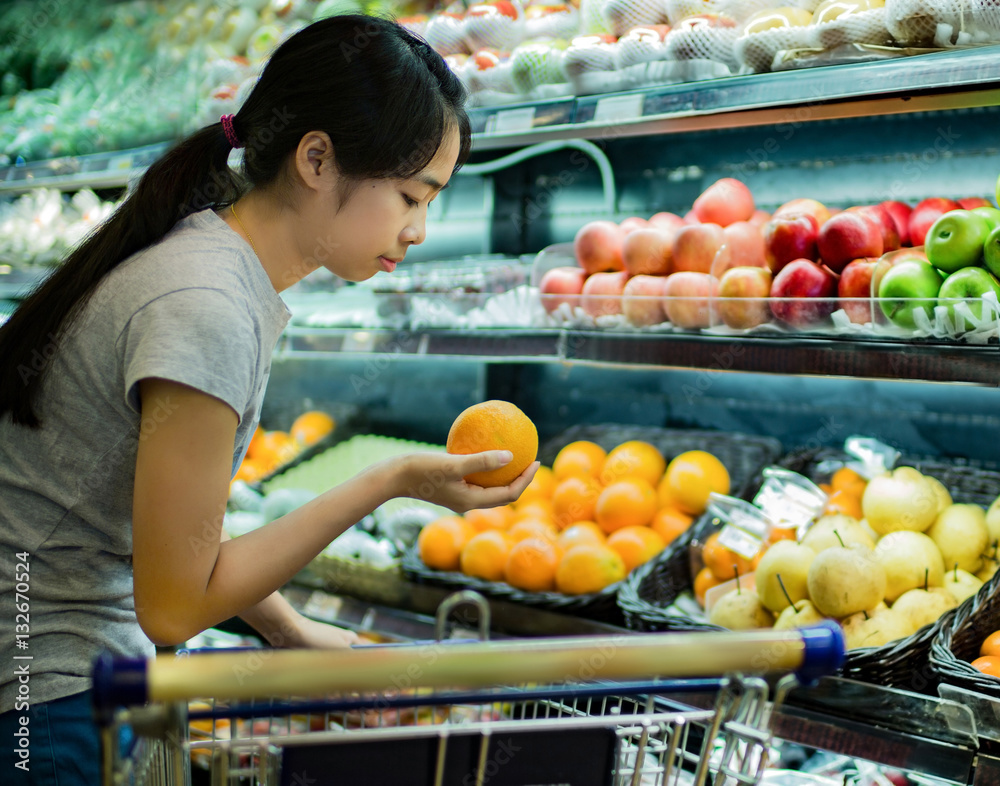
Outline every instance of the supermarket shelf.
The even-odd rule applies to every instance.
[[[0,193],[11,194],[23,193],[35,188],[43,187],[70,190],[84,188],[113,188],[125,186],[133,175],[145,169],[164,153],[172,143],[163,142],[127,150],[77,156],[71,156],[0,168]]]
[[[844,118],[990,106],[1000,102],[1000,45],[963,50],[929,53],[885,61],[809,68],[766,74],[748,75],[648,88],[623,93],[555,100],[473,110],[471,114],[477,150],[508,147],[558,139],[577,138],[602,139]]]
[[[476,359],[493,362],[570,362],[586,364],[757,372],[784,375],[815,375],[995,385],[1000,349],[996,345],[976,346],[940,343],[791,336],[715,336],[683,332],[650,334],[603,331],[553,330],[549,331],[484,329],[470,330],[423,329],[414,331],[289,328],[276,352],[282,356],[367,355],[392,355],[397,359],[429,357]]]
[[[20,299],[33,288],[44,280],[55,268],[44,267],[20,268],[5,264],[0,260],[0,299]]]

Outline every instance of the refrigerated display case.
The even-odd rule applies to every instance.
[[[979,47],[878,62],[812,68],[472,110],[475,166],[541,143],[554,143],[542,152],[492,173],[470,167],[436,203],[429,222],[428,240],[413,262],[489,256],[528,265],[537,251],[568,239],[587,220],[686,210],[702,188],[720,177],[738,177],[750,186],[760,206],[771,209],[793,197],[810,196],[835,206],[895,199],[992,195],[1000,165],[1000,144],[992,133],[1000,116],[1000,47]],[[296,323],[285,332],[275,354],[262,418],[279,420],[307,405],[351,401],[376,433],[440,443],[457,411],[489,397],[513,401],[533,418],[544,440],[573,425],[612,422],[633,425],[715,429],[777,438],[788,449],[839,445],[854,432],[877,437],[912,455],[940,457],[996,468],[1000,425],[994,397],[998,344],[969,345],[947,340],[856,339],[839,336],[714,336],[693,332],[635,333],[584,328],[323,327]],[[791,700],[774,723],[776,735],[926,773],[950,782],[995,783],[1000,762],[988,719],[993,703],[970,711],[964,704],[835,681]],[[15,196],[36,188],[97,189],[108,199],[163,150],[162,145],[11,167],[0,174],[0,193]],[[594,143],[611,168],[616,194],[609,206],[607,168],[579,146],[559,147],[573,139]],[[20,270],[0,290],[0,297],[13,299],[33,273]],[[289,298],[311,306],[326,297],[321,282]],[[499,613],[516,617],[517,611],[498,604]]]

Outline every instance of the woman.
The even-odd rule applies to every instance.
[[[30,729],[30,777],[36,783],[89,783],[97,779],[97,737],[89,718],[89,669],[99,651],[150,656],[154,644],[174,645],[231,616],[240,615],[276,646],[349,646],[354,634],[301,618],[275,593],[339,534],[389,498],[411,495],[432,478],[430,501],[461,511],[514,501],[533,476],[535,464],[507,488],[482,489],[461,480],[468,473],[502,466],[511,456],[500,450],[468,456],[417,454],[383,462],[266,527],[230,542],[221,530],[229,483],[257,423],[274,346],[290,315],[278,293],[321,266],[352,282],[391,272],[424,237],[427,208],[469,153],[470,131],[460,84],[433,49],[390,21],[360,16],[324,19],[298,32],[277,49],[239,112],[193,134],[152,166],[122,205],[0,329],[0,537],[5,625],[18,625],[3,638],[0,730],[5,752],[17,749],[17,729]],[[244,147],[241,179],[226,165],[232,148]]]

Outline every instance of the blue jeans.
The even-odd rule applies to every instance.
[[[16,786],[98,786],[100,782],[100,746],[98,729],[92,718],[90,690],[33,706],[28,712],[12,711],[0,714],[0,783]],[[22,728],[19,719],[22,715],[28,717],[27,737],[15,736]],[[15,765],[23,760],[17,750],[28,750],[27,771]],[[28,739],[26,747],[19,744],[21,739]]]

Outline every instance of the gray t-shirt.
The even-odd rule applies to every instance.
[[[127,656],[151,656],[155,649],[138,625],[134,609],[131,555],[131,519],[136,451],[141,435],[172,409],[167,399],[139,414],[138,381],[154,376],[182,383],[221,399],[235,410],[240,420],[232,455],[234,472],[258,420],[274,347],[290,315],[250,247],[211,210],[186,217],[160,242],[127,259],[105,278],[70,332],[38,352],[52,360],[36,407],[44,425],[37,431],[13,425],[8,415],[0,418],[0,616],[0,713],[12,709],[19,684],[13,667],[27,667],[31,705],[89,689],[92,661],[103,650]],[[15,606],[15,572],[29,578],[16,601],[28,603],[22,617]],[[15,631],[27,632],[27,648],[15,648]],[[32,373],[32,369],[4,369],[3,373]],[[32,660],[13,660],[14,655],[31,656]],[[25,554],[30,568],[16,555]]]

